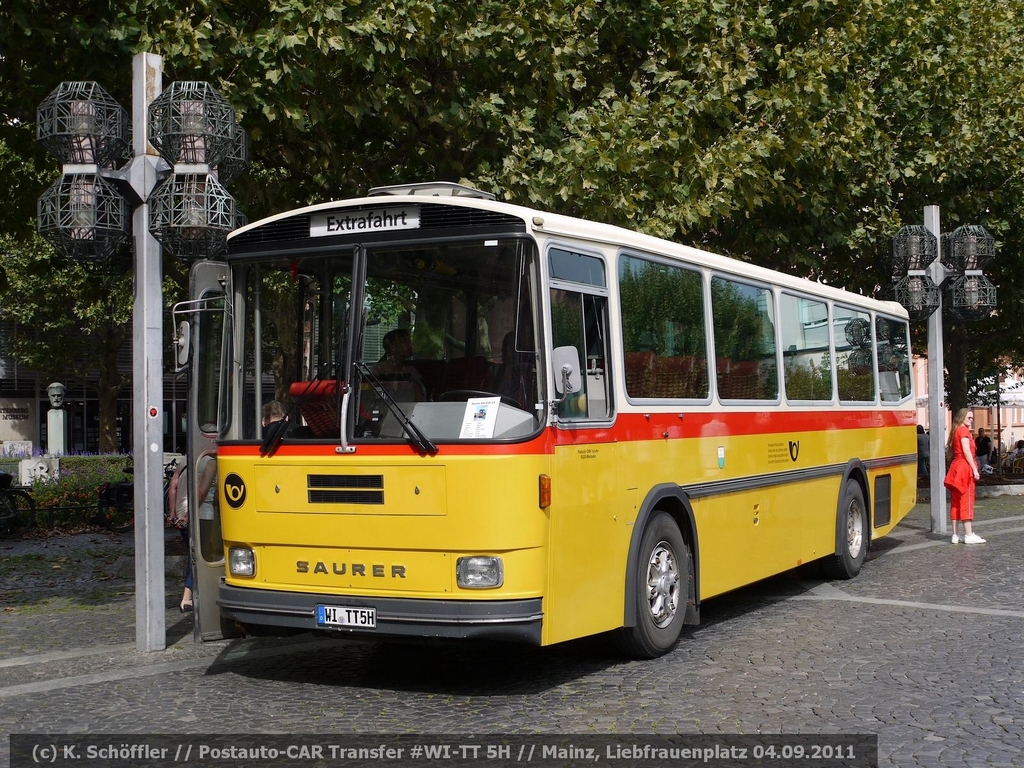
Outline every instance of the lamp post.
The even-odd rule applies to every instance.
[[[207,83],[173,84],[168,92],[162,92],[162,58],[146,52],[133,57],[132,118],[95,82],[62,82],[37,109],[37,137],[62,163],[62,176],[39,198],[38,230],[63,256],[95,267],[107,263],[134,232],[133,383],[133,442],[135,487],[136,643],[138,650],[152,651],[166,648],[163,516],[162,246],[184,260],[213,256],[223,247],[227,233],[241,222],[233,200],[216,180],[219,169],[234,178],[244,168],[247,158],[247,141],[229,106]],[[185,195],[175,194],[181,185],[178,176],[188,176]],[[217,110],[206,110],[207,102],[216,102]]]
[[[911,319],[928,321],[929,448],[931,465],[929,475],[931,532],[946,534],[945,489],[943,483],[945,472],[945,414],[942,312],[943,306],[942,287],[947,287],[947,304],[952,318],[961,321],[980,319],[989,315],[996,305],[996,290],[981,271],[994,255],[994,239],[979,225],[965,225],[948,234],[941,234],[939,206],[926,206],[924,210],[924,226],[903,226],[892,240],[892,267],[895,299],[908,309]]]

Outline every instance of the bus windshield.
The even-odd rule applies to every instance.
[[[244,330],[237,337],[244,350],[248,400],[259,390],[261,401],[280,400],[289,423],[282,440],[338,441],[342,436],[342,415],[347,418],[345,437],[352,442],[412,441],[429,444],[450,441],[521,439],[537,433],[544,417],[537,364],[536,248],[528,239],[506,238],[439,243],[349,248],[324,254],[291,253],[271,261],[246,262],[237,268],[235,285],[244,284]],[[262,435],[255,408],[247,408],[235,436],[251,439]],[[342,414],[342,396],[347,384],[350,396]]]

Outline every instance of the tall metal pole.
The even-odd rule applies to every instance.
[[[136,646],[139,651],[157,651],[166,648],[166,631],[163,514],[163,447],[162,250],[149,231],[149,205],[145,202],[157,181],[157,154],[148,141],[148,106],[162,91],[162,58],[154,54],[142,53],[133,57],[133,99],[132,103],[133,159],[129,172],[132,187],[144,202],[135,207],[133,221],[135,237],[133,335],[133,412],[136,600]]]
[[[947,530],[944,479],[946,470],[945,459],[945,408],[942,312],[942,300],[940,291],[938,308],[928,317],[928,368],[930,448],[930,514],[931,532],[945,534]],[[941,235],[939,206],[926,206],[924,210],[924,225],[937,240],[936,258],[929,268],[929,275],[937,286],[942,284],[945,270],[941,262]]]

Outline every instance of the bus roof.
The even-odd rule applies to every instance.
[[[726,256],[625,228],[495,200],[491,195],[449,182],[437,182],[376,188],[367,196],[320,203],[283,212],[243,226],[227,235],[228,244],[240,236],[287,219],[331,210],[402,205],[438,204],[491,211],[522,219],[527,231],[541,238],[563,238],[593,242],[648,254],[676,258],[695,265],[839,301],[844,301],[899,317],[907,317],[906,309],[896,302],[880,300]]]

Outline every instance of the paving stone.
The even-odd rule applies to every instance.
[[[989,543],[970,548],[929,532],[928,508],[920,505],[889,538],[876,543],[857,579],[827,583],[798,570],[704,603],[702,626],[687,630],[677,649],[659,660],[638,661],[619,658],[605,638],[592,638],[543,649],[489,644],[418,645],[354,641],[309,635],[288,639],[248,639],[194,644],[189,619],[177,613],[178,577],[169,574],[166,594],[168,649],[154,654],[135,651],[132,536],[95,533],[36,542],[0,542],[0,733],[398,733],[453,734],[735,733],[878,734],[881,766],[1020,766],[1024,749],[1024,571],[1018,554],[1024,550],[1024,497],[979,499],[977,528]],[[0,739],[0,767],[9,761],[7,739]]]

